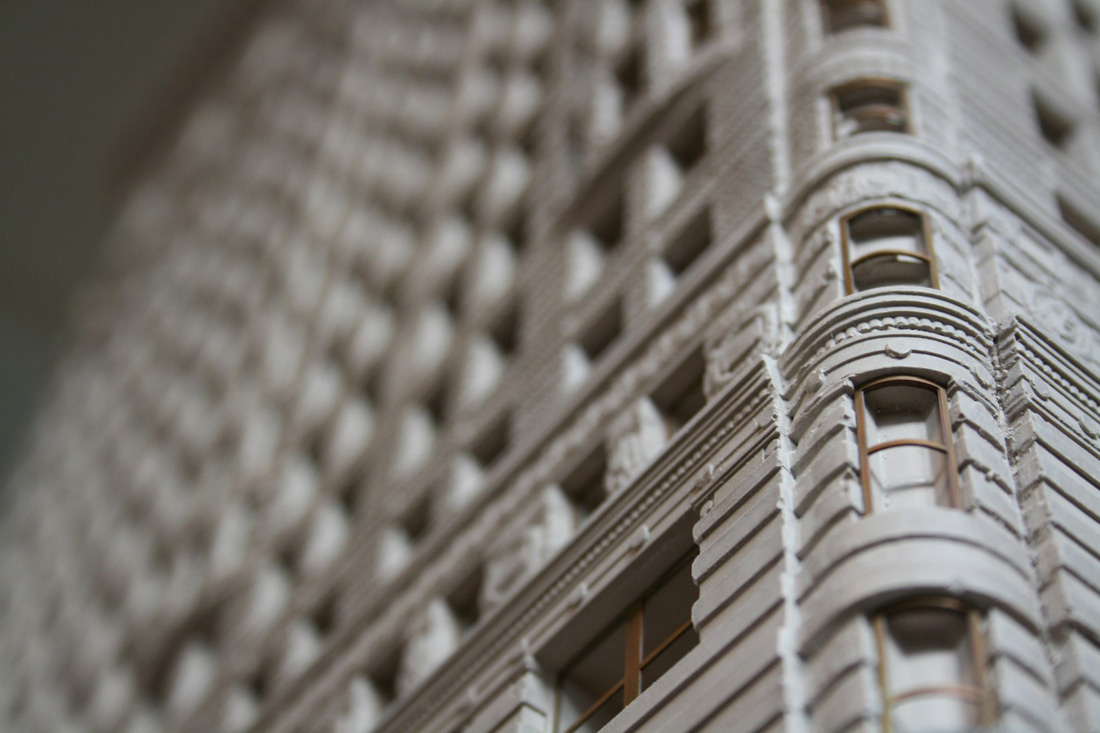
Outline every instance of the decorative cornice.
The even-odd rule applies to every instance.
[[[929,337],[952,343],[980,363],[988,363],[992,355],[994,334],[992,326],[982,313],[970,305],[951,299],[936,290],[910,288],[885,290],[875,290],[847,297],[826,309],[809,322],[781,358],[781,364],[792,385],[802,385],[831,353],[865,337],[879,337],[892,333],[901,335]]]

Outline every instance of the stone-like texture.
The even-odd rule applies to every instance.
[[[231,74],[213,81],[162,164],[136,185],[112,232],[105,272],[80,315],[75,341],[15,482],[4,531],[1,712],[13,730],[550,731],[555,724],[555,677],[588,639],[692,548],[699,645],[610,723],[607,730],[874,730],[886,715],[873,617],[891,603],[925,595],[958,599],[979,613],[987,697],[1005,730],[1100,728],[1100,241],[1100,123],[1092,65],[1100,8],[1090,1],[885,0],[887,25],[827,32],[820,0],[545,0],[370,3],[281,1],[260,18]],[[922,378],[942,392],[958,504],[872,511],[865,498],[856,395],[865,383],[890,374]],[[916,211],[937,281],[847,292],[848,216],[871,206]],[[855,134],[838,141],[832,90],[873,76],[904,85],[908,131]],[[693,388],[706,405],[683,416],[669,402],[669,385]],[[1039,128],[1035,99],[1069,131]]]

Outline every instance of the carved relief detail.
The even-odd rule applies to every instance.
[[[608,429],[609,459],[605,484],[609,492],[614,493],[622,489],[661,452],[668,438],[668,430],[663,416],[654,404],[647,398],[639,399],[614,420]]]
[[[460,637],[460,628],[444,601],[438,598],[433,598],[412,622],[410,626],[410,636],[401,661],[401,666],[397,679],[397,694],[403,697],[431,674],[452,652],[458,645]]]
[[[538,498],[535,511],[506,536],[494,550],[486,568],[486,577],[482,588],[481,607],[487,611],[496,606],[533,575],[565,544],[572,535],[575,523],[574,510],[560,488],[555,484],[547,487]]]

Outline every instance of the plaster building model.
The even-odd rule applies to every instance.
[[[407,0],[403,3],[286,0],[264,10],[232,65],[215,77],[158,163],[137,181],[111,233],[105,272],[84,303],[77,336],[19,471],[4,522],[1,712],[11,730],[404,732],[1100,730],[1100,6],[1092,0]]]

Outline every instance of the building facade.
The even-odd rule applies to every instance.
[[[281,0],[261,14],[235,62],[210,83],[166,153],[135,185],[111,233],[104,271],[83,301],[73,344],[13,485],[3,538],[2,715],[14,731],[643,731],[1100,730],[1100,6],[1091,0],[409,0],[399,3]]]

